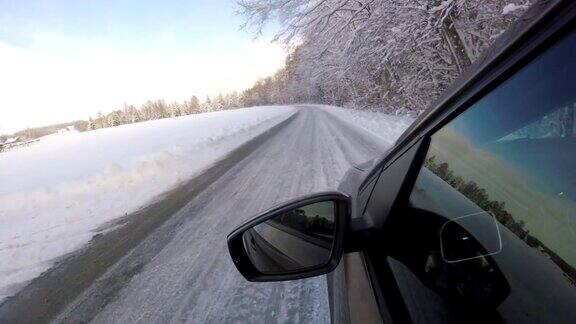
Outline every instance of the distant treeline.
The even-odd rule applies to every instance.
[[[100,112],[95,116],[88,119],[56,124],[45,126],[25,129],[9,135],[8,134],[0,135],[0,143],[3,143],[7,138],[18,137],[19,142],[29,141],[44,136],[55,133],[60,130],[72,126],[79,131],[84,131],[146,121],[187,115],[199,113],[232,109],[245,106],[243,94],[238,94],[238,92],[233,92],[225,95],[219,95],[213,98],[207,97],[202,103],[195,95],[183,102],[173,102],[168,104],[162,99],[152,101],[150,100],[138,107],[126,104],[121,108],[106,114]]]
[[[87,121],[82,120],[72,121],[73,122],[62,123],[39,127],[32,128],[28,128],[14,133],[10,135],[5,134],[0,136],[0,143],[3,143],[7,138],[14,137],[18,137],[20,141],[26,141],[34,139],[51,134],[55,133],[60,130],[72,126],[76,129],[80,131],[86,131]]]
[[[225,110],[237,108],[242,106],[242,97],[236,92],[224,95],[219,95],[212,99],[208,96],[202,103],[196,96],[192,96],[190,99],[183,102],[173,102],[168,104],[163,100],[149,101],[138,107],[132,105],[124,104],[123,108],[115,110],[107,114],[98,113],[98,115],[90,118],[87,122],[86,129],[90,130],[150,120],[154,120],[206,112]]]

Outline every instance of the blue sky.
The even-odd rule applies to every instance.
[[[252,35],[240,29],[242,18],[234,13],[237,9],[234,1],[218,0],[186,1],[182,0],[154,1],[121,0],[115,1],[76,0],[52,1],[0,0],[0,71],[0,86],[4,91],[0,92],[0,133],[8,133],[24,127],[87,117],[101,111],[106,112],[121,106],[124,102],[139,104],[148,99],[182,100],[192,95],[204,96],[245,88],[259,78],[270,74],[282,66],[285,54],[281,45],[269,43],[276,26],[269,27],[256,41]]]
[[[3,22],[0,28],[0,39],[17,46],[27,47],[32,45],[34,41],[31,36],[38,33],[48,32],[74,39],[79,42],[97,40],[120,49],[131,51],[184,51],[192,49],[211,50],[215,46],[224,50],[254,37],[239,29],[243,19],[235,13],[236,8],[234,1],[222,0],[194,0],[146,1],[128,0],[110,1],[80,0],[52,1],[2,0],[0,4],[0,16]]]

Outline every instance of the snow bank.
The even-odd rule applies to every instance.
[[[377,136],[389,145],[393,145],[395,142],[414,120],[414,118],[407,116],[395,116],[379,112],[358,110],[333,106],[318,106],[322,109],[344,121],[350,123],[367,131]]]
[[[289,117],[295,110],[289,107],[257,107],[187,116],[120,126],[81,133],[66,132],[45,137],[36,145],[18,150],[0,153],[0,289],[0,300],[16,292],[30,280],[44,272],[59,258],[85,245],[106,222],[136,210],[145,205],[155,197],[194,175],[243,143]]]

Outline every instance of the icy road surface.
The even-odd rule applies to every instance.
[[[191,197],[177,192],[167,197],[166,207],[159,205],[152,217],[168,219],[156,227],[142,239],[96,278],[90,279],[92,269],[106,263],[122,244],[138,234],[141,218],[130,220],[120,239],[114,237],[114,231],[92,245],[101,251],[83,253],[65,260],[52,271],[39,278],[23,289],[21,293],[0,305],[0,320],[52,320],[70,322],[93,321],[99,323],[122,322],[285,322],[329,322],[330,318],[325,277],[282,283],[250,283],[243,279],[230,260],[226,246],[226,235],[238,225],[259,212],[283,201],[311,192],[336,189],[340,180],[349,167],[379,156],[389,145],[391,138],[384,139],[367,130],[353,126],[325,107],[315,108],[309,106],[300,109],[294,117],[280,124],[264,139],[235,153],[236,157],[218,166],[216,170],[197,182],[207,182],[203,187],[190,189]],[[401,135],[399,130],[390,136]],[[116,243],[108,246],[106,240]],[[83,261],[85,255],[92,256]]]

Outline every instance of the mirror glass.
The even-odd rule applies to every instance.
[[[484,212],[476,213],[455,218],[445,223],[441,229],[441,252],[443,257],[446,262],[459,262],[499,253],[502,249],[502,245],[498,225],[494,217],[488,213]]]
[[[257,270],[264,274],[272,274],[297,271],[324,265],[329,262],[334,243],[335,231],[336,203],[332,201],[323,201],[300,207],[288,211],[271,218],[245,231],[241,236],[248,256]]]

